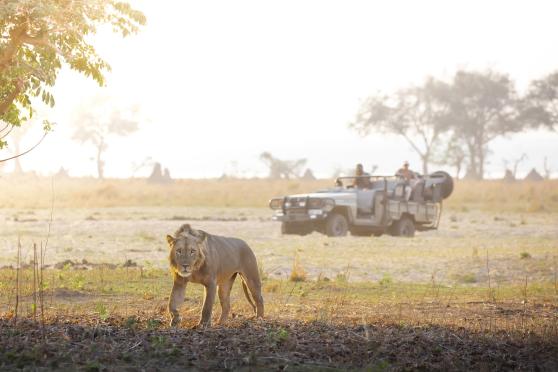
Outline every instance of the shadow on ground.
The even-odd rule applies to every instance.
[[[195,330],[188,328],[168,329],[161,318],[108,318],[103,321],[61,317],[48,321],[44,328],[30,320],[20,320],[16,326],[11,318],[3,317],[0,321],[0,370],[37,368],[100,371],[109,370],[182,370],[186,369],[219,370],[223,369],[248,370],[268,369],[311,370],[345,369],[390,370],[558,370],[558,341],[556,335],[545,338],[504,333],[476,334],[466,330],[429,326],[415,327],[384,324],[356,325],[352,326],[321,323],[278,320],[257,321],[235,318],[225,327],[218,326],[204,330]]]

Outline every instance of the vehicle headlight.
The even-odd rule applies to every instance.
[[[323,199],[324,201],[323,209],[328,212],[334,209],[335,205],[335,201],[332,199]]]
[[[321,209],[326,211],[330,211],[334,208],[335,204],[334,200],[333,199],[323,198],[310,198],[308,201],[308,208],[311,209]]]
[[[270,208],[275,210],[284,208],[283,207],[283,198],[274,198],[270,200],[269,205]]]
[[[308,201],[308,208],[311,209],[319,209],[323,207],[324,201],[323,199],[317,198],[310,198]]]

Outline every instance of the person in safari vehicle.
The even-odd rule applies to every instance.
[[[371,186],[370,178],[370,174],[366,172],[364,172],[363,167],[363,165],[359,163],[356,167],[355,173],[355,177],[356,177],[353,182],[353,187],[363,189],[370,188]]]

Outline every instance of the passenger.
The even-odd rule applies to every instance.
[[[409,163],[410,162],[406,161],[403,164],[403,168],[401,168],[396,172],[396,176],[403,177],[406,181],[410,181],[417,178],[417,176],[415,172],[409,169]]]
[[[405,161],[403,164],[403,168],[401,168],[396,172],[396,176],[403,178],[405,181],[404,192],[405,190],[405,200],[409,200],[411,195],[412,190],[417,182],[418,180],[417,174],[413,171],[409,169],[409,162]]]
[[[363,167],[363,165],[359,163],[356,167],[355,173],[355,177],[353,183],[353,188],[367,189],[371,188],[370,175],[369,173],[364,172]]]

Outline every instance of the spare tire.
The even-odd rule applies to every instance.
[[[454,184],[453,179],[447,172],[441,171],[436,171],[430,175],[430,177],[437,178],[443,178],[443,181],[435,183],[441,185],[441,194],[443,199],[445,199],[449,197],[452,193],[454,188]]]

